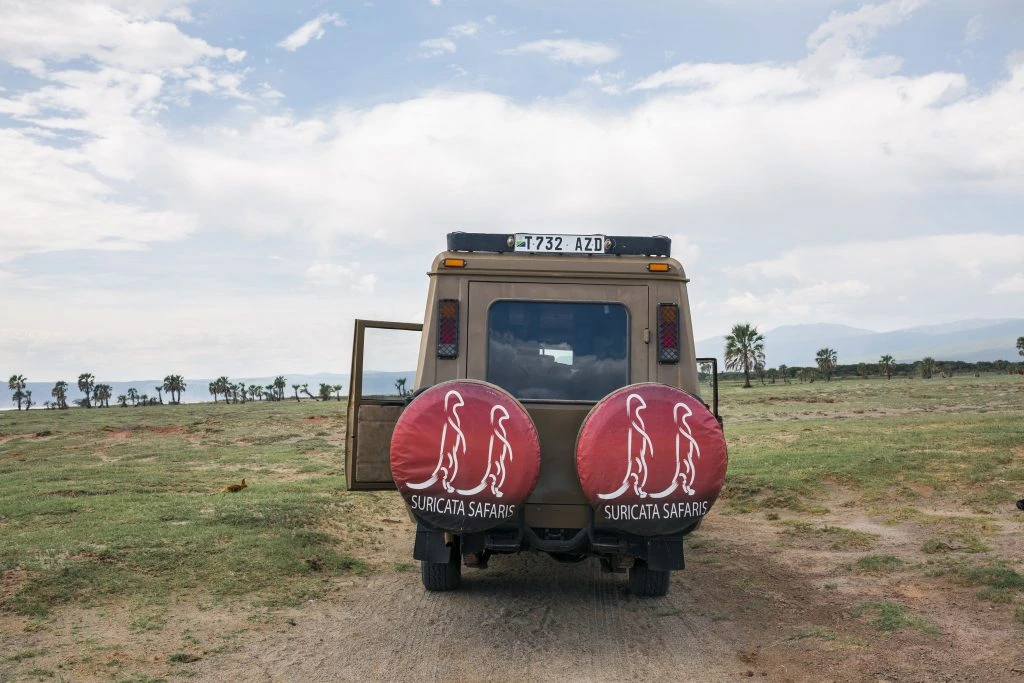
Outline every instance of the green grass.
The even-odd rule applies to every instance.
[[[36,657],[45,654],[46,651],[41,649],[25,649],[4,657],[4,661],[11,662],[18,662]]]
[[[889,601],[881,601],[862,604],[852,612],[853,616],[860,617],[867,615],[875,616],[870,622],[871,626],[882,632],[892,632],[907,628],[913,628],[930,635],[936,635],[940,633],[938,629],[920,617],[908,614],[905,607],[897,603]]]
[[[347,553],[334,530],[354,521],[345,517],[355,505],[344,489],[340,453],[344,430],[344,402],[296,404],[198,405],[0,413],[0,508],[0,571],[17,570],[27,578],[0,606],[23,614],[45,616],[54,606],[74,602],[90,605],[113,596],[130,595],[142,604],[164,604],[175,596],[189,595],[216,600],[245,595],[292,603],[321,594],[326,576],[367,571],[368,563]],[[249,486],[238,493],[218,493],[219,489],[246,476]],[[373,509],[376,494],[369,494],[357,507]],[[158,624],[138,620],[132,628],[149,631]],[[333,438],[312,437],[312,432],[326,430]],[[308,559],[316,557],[318,570],[312,571]]]
[[[837,550],[862,549],[871,548],[879,537],[875,534],[829,525],[820,525],[801,520],[786,520],[782,522],[784,529],[783,533],[788,536],[815,540],[816,544],[822,545],[827,544],[830,549]]]
[[[178,599],[208,606],[241,599],[262,607],[302,604],[324,593],[332,577],[376,570],[379,519],[401,515],[395,494],[345,493],[341,459],[346,403],[345,402],[214,404],[59,411],[0,411],[0,570],[18,578],[0,608],[43,619],[60,605],[101,603],[132,596],[132,630],[142,633],[161,629],[161,610]],[[817,516],[838,505],[896,524],[913,524],[928,530],[922,549],[950,579],[972,587],[988,600],[1019,596],[1015,573],[971,574],[993,563],[958,566],[945,562],[966,553],[985,556],[994,533],[989,513],[1010,509],[1024,487],[1024,378],[1012,376],[960,377],[949,379],[879,379],[766,385],[744,390],[734,383],[723,386],[721,396],[730,459],[728,478],[718,512],[756,512],[783,528],[784,541],[807,547],[851,551],[873,549],[879,537],[859,530],[801,520],[780,520],[779,509]],[[900,568],[887,556],[868,556],[856,562],[858,571],[884,574]],[[921,510],[958,505],[973,514],[929,515]],[[246,477],[249,487],[237,493],[219,494],[219,489]],[[414,565],[403,561],[383,566],[397,572],[411,571]],[[697,556],[696,562],[717,562],[711,555]]]
[[[925,490],[984,514],[1011,505],[1024,487],[1024,460],[1019,449],[1024,440],[1024,380],[1016,375],[928,380],[849,380],[803,384],[756,386],[752,389],[724,386],[721,399],[730,457],[728,479],[723,494],[728,506],[736,512],[783,508],[812,512],[817,500],[824,499],[829,482],[856,490],[865,504],[884,505],[917,500]]]
[[[873,554],[862,557],[853,566],[861,572],[875,574],[885,574],[894,572],[904,567],[904,561],[897,557],[889,555],[884,555]]]

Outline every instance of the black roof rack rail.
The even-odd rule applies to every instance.
[[[671,256],[671,239],[664,236],[605,236],[605,254],[618,255],[658,256],[665,257]],[[452,232],[447,235],[447,251],[506,253],[514,252],[514,234]]]

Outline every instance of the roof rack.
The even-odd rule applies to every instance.
[[[452,232],[447,235],[447,251],[506,253],[515,252],[515,234]],[[665,257],[671,256],[671,239],[665,236],[604,236],[605,244],[604,255],[615,255],[660,256]]]

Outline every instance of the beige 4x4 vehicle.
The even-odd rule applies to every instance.
[[[413,555],[421,564],[423,585],[429,590],[449,590],[460,586],[462,565],[485,568],[491,555],[532,549],[568,563],[596,556],[607,571],[629,571],[629,588],[636,595],[665,595],[671,571],[684,567],[683,538],[697,527],[719,493],[726,473],[726,447],[717,408],[717,382],[711,409],[700,398],[697,363],[714,359],[695,359],[684,269],[671,257],[668,237],[451,233],[447,250],[434,258],[423,325],[356,320],[351,373],[345,467],[348,488],[354,490],[398,489],[417,524]],[[415,383],[406,396],[363,396],[363,362],[368,328],[421,330]]]

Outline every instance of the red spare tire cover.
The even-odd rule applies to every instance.
[[[437,528],[458,533],[482,531],[513,517],[533,490],[540,471],[540,443],[535,425],[523,406],[509,393],[492,384],[473,380],[455,380],[433,386],[416,397],[401,414],[392,437],[390,451],[391,470],[398,489],[417,517]]]
[[[691,526],[710,510],[724,483],[727,463],[726,445],[723,432],[715,417],[698,398],[680,389],[657,383],[642,383],[624,387],[611,393],[594,406],[582,424],[576,446],[577,471],[584,494],[596,511],[596,524],[644,536],[677,533]]]

